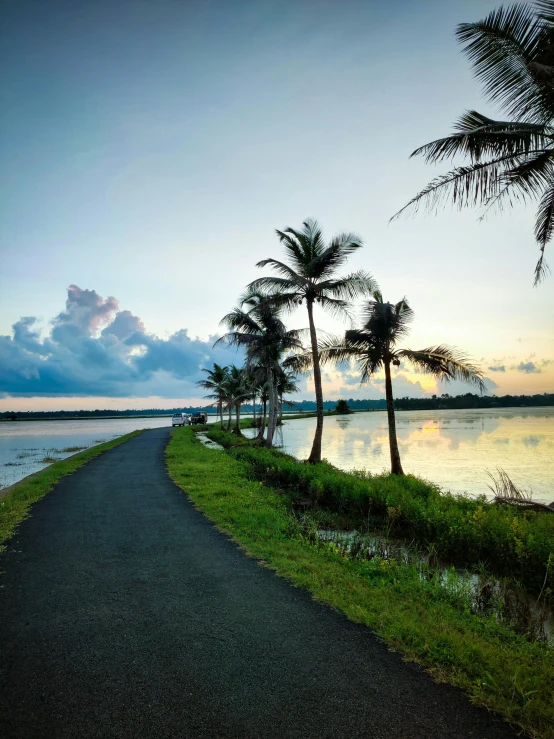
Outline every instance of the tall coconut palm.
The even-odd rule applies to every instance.
[[[233,346],[244,348],[246,353],[246,367],[256,375],[258,382],[263,381],[267,388],[269,403],[269,415],[265,445],[271,448],[277,420],[277,379],[280,366],[279,362],[285,353],[302,350],[300,332],[296,330],[288,330],[280,317],[280,309],[269,301],[267,294],[259,291],[249,291],[240,301],[240,305],[224,317],[221,322],[229,328],[229,332],[217,340],[216,344],[223,343]]]
[[[229,368],[220,366],[215,362],[212,370],[204,368],[202,371],[208,374],[206,380],[200,380],[195,383],[197,386],[213,392],[203,397],[215,400],[220,417],[221,428],[223,429],[223,406],[225,399],[226,391],[225,384],[228,377]]]
[[[403,473],[397,441],[391,371],[391,365],[399,366],[402,360],[406,360],[418,371],[429,374],[440,380],[461,380],[477,386],[482,393],[485,389],[481,370],[469,361],[465,355],[455,348],[443,344],[418,350],[396,348],[399,341],[407,335],[414,314],[405,298],[395,304],[384,302],[381,294],[375,291],[373,299],[368,302],[364,310],[364,322],[361,328],[346,331],[345,337],[329,337],[320,344],[321,363],[354,360],[361,372],[361,383],[367,382],[376,371],[384,368],[391,462],[391,472],[399,475]]]
[[[455,133],[415,149],[411,156],[422,155],[427,163],[436,163],[459,155],[469,159],[468,163],[434,179],[392,218],[408,211],[415,211],[423,204],[434,210],[449,199],[460,208],[467,206],[483,206],[485,211],[533,198],[540,200],[535,223],[535,237],[539,247],[539,259],[535,268],[535,286],[549,271],[543,256],[554,231],[554,0],[543,0],[536,3],[536,8],[520,4],[492,11],[482,22],[460,24],[457,29],[457,36],[474,68],[477,77],[482,80],[488,99],[505,110],[510,120],[495,120],[473,110],[463,114],[454,125]]]
[[[314,306],[317,302],[323,309],[338,317],[349,316],[349,301],[377,289],[377,284],[370,274],[362,270],[337,278],[336,273],[344,264],[350,255],[362,246],[361,238],[351,233],[343,233],[336,236],[327,244],[316,220],[306,220],[299,231],[291,228],[276,232],[284,248],[288,264],[272,258],[265,259],[257,263],[258,267],[271,266],[278,275],[259,278],[249,285],[249,290],[269,290],[276,305],[291,311],[305,301],[308,314],[317,414],[316,432],[308,462],[320,462],[323,425],[323,400],[321,374],[318,356],[317,334],[314,319]]]

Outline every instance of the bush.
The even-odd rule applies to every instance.
[[[341,415],[345,414],[349,414],[353,412],[352,411],[349,406],[347,402],[342,399],[337,402],[335,409],[336,413]]]

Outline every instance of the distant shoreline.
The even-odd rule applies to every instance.
[[[166,413],[147,414],[113,415],[71,416],[51,416],[15,418],[0,418],[0,424],[5,424],[31,421],[35,422],[46,421],[73,421],[142,419],[163,418],[169,418],[173,415],[174,411]],[[527,405],[518,404],[511,406],[479,407],[472,406],[451,408],[395,408],[395,412],[426,412],[474,410],[490,411],[553,408],[550,404],[540,405],[531,404]],[[316,411],[309,410],[305,411],[290,410],[284,411],[284,415],[291,418],[298,417],[316,417]],[[377,412],[386,412],[385,408],[354,409],[350,413]],[[202,411],[210,418],[219,418],[219,413]],[[333,411],[325,410],[323,415],[336,415]],[[244,411],[243,416],[252,416],[252,411]],[[191,410],[184,412],[192,414]]]

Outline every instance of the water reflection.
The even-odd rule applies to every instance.
[[[485,470],[502,466],[519,486],[532,489],[537,499],[551,502],[554,498],[554,408],[534,408],[518,410],[448,410],[429,412],[397,412],[397,432],[404,470],[417,474],[455,492],[490,495]],[[366,469],[374,473],[389,469],[388,429],[386,413],[375,411],[325,419],[323,439],[323,456],[331,463],[344,469]],[[301,459],[308,458],[315,429],[316,418],[286,421],[282,430],[284,450]]]

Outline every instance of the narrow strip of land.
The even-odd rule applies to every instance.
[[[503,739],[519,735],[483,709],[476,708],[456,689],[433,683],[426,673],[387,650],[367,628],[352,623],[249,559],[199,513],[167,476],[163,454],[169,430],[155,428],[104,454],[62,481],[34,509],[0,559],[0,725],[3,738],[72,737],[275,737],[454,738]]]

